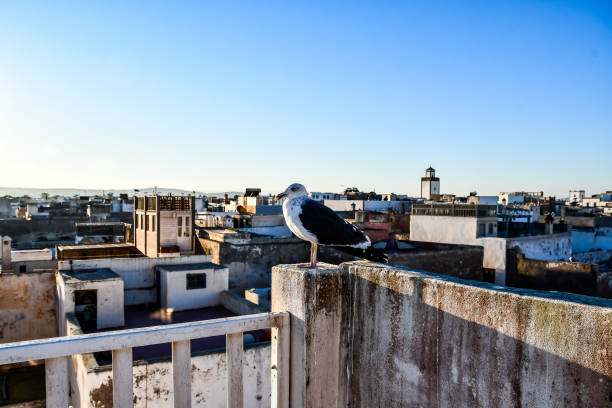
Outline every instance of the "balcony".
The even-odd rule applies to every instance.
[[[19,363],[45,359],[46,407],[66,407],[70,406],[69,387],[71,356],[108,350],[112,350],[112,394],[113,406],[117,408],[133,407],[134,399],[132,348],[142,346],[166,343],[172,343],[172,370],[173,402],[175,407],[191,407],[192,402],[191,383],[191,357],[190,340],[221,335],[226,335],[227,387],[227,407],[244,407],[243,382],[243,332],[272,328],[270,362],[272,407],[288,407],[289,383],[289,313],[263,313],[258,314],[170,325],[53,338],[0,345],[0,365]]]

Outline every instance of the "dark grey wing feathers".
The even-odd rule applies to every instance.
[[[301,213],[299,217],[302,224],[307,230],[317,237],[319,244],[325,245],[348,246],[355,246],[367,242],[366,236],[354,226],[337,215],[334,211],[314,200],[308,199],[303,202],[301,209]]]

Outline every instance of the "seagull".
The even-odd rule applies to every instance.
[[[287,226],[297,237],[311,243],[311,254],[310,263],[302,266],[312,268],[316,267],[318,245],[329,246],[358,257],[367,259],[376,262],[387,262],[387,254],[373,247],[369,238],[353,225],[340,217],[332,210],[318,202],[309,198],[307,190],[302,184],[293,183],[285,191],[275,196],[276,200],[286,198],[283,204],[283,214]]]

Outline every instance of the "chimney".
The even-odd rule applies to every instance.
[[[554,218],[552,214],[550,213],[546,216],[545,220],[546,224],[545,225],[545,233],[548,235],[552,235],[554,232]]]
[[[11,269],[11,243],[12,239],[8,236],[0,237],[2,245],[1,252],[1,258],[2,262],[1,264],[3,272]]]

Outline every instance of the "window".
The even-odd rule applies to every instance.
[[[144,229],[145,228],[144,221],[144,215],[142,214],[139,216],[141,217],[140,221],[141,227],[141,229]]]
[[[188,273],[186,276],[186,290],[201,289],[207,288],[206,287],[206,274],[204,273],[200,273],[194,274]]]
[[[139,215],[136,215],[135,218],[135,228],[138,229],[139,225]]]
[[[19,272],[21,273],[25,273],[26,271],[26,265],[20,265],[19,268]]]
[[[495,234],[495,225],[494,223],[490,223],[488,226],[488,234],[491,235]]]
[[[145,217],[145,230],[148,231],[149,229],[149,217],[147,214]]]
[[[485,224],[478,224],[478,236],[484,236],[485,234]]]
[[[180,237],[182,236],[182,217],[178,216],[180,217],[177,217],[177,221],[178,231],[177,236]]]
[[[185,217],[185,222],[184,235],[185,237],[189,237],[190,231],[190,225],[189,223],[190,217],[186,216],[188,217]]]
[[[155,215],[153,215],[152,218],[152,230],[154,233],[156,226],[155,219]]]

